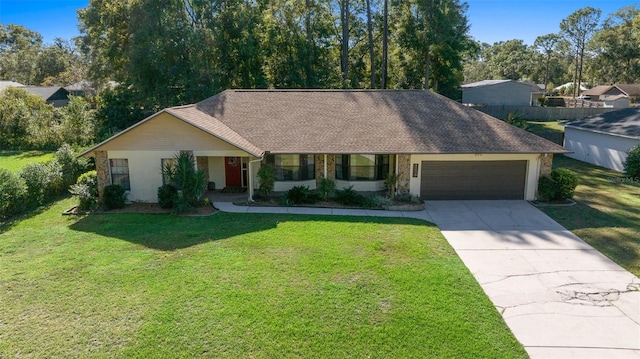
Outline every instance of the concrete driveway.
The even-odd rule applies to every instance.
[[[640,280],[607,258],[527,202],[523,201],[433,201],[427,203],[428,219],[437,224],[446,238],[480,284],[518,340],[523,344],[531,358],[640,358]]]

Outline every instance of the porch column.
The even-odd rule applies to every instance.
[[[210,180],[208,164],[208,157],[202,157],[198,156],[200,157],[196,157],[197,169],[200,170],[204,171],[207,184]]]
[[[410,192],[410,188],[411,164],[411,155],[407,154],[400,154],[397,159],[398,161],[397,166],[398,170],[397,175],[398,173],[398,184],[397,189],[399,193],[406,193]]]

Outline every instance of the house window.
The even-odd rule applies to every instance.
[[[389,155],[367,155],[354,154],[350,155],[336,155],[336,179],[355,181],[385,180],[389,172]]]
[[[266,163],[273,166],[276,171],[276,181],[301,181],[315,179],[315,167],[313,155],[281,154],[283,155],[266,155]]]
[[[128,159],[110,159],[111,183],[122,186],[126,190],[130,190],[130,179],[129,172]]]
[[[164,158],[162,159],[161,160],[161,171],[162,175],[163,185],[169,184],[170,183],[170,179],[165,173],[165,169],[174,167],[177,161],[176,158]]]

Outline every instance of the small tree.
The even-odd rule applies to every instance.
[[[640,178],[640,145],[636,145],[627,151],[628,156],[624,163],[624,167],[625,175],[631,178]]]
[[[168,163],[163,169],[163,175],[168,179],[170,184],[174,185],[178,190],[178,194],[174,202],[174,207],[177,213],[181,213],[190,210],[195,206],[199,205],[200,200],[206,191],[207,185],[205,172],[201,170],[196,170],[194,157],[191,152],[181,152],[176,154],[174,163]]]
[[[268,197],[274,188],[276,177],[276,171],[272,166],[268,165],[264,165],[258,170],[257,174],[259,178],[259,190],[263,196]]]
[[[330,194],[334,191],[336,186],[334,181],[330,179],[326,178],[322,178],[319,183],[318,190],[320,194],[324,201],[328,200]]]
[[[395,195],[396,190],[398,183],[399,178],[399,174],[393,173],[389,175],[388,175],[384,182],[387,189],[388,193],[387,195],[389,199],[393,199]]]

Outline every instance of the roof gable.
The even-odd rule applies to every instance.
[[[30,93],[34,95],[40,96],[42,98],[46,101],[65,100],[69,99],[68,98],[69,92],[61,87],[46,87],[32,86],[28,86],[24,88]]]
[[[603,113],[598,115],[592,116],[577,120],[567,122],[563,124],[566,127],[593,132],[604,133],[619,136],[640,139],[640,107],[633,107],[620,110]]]

